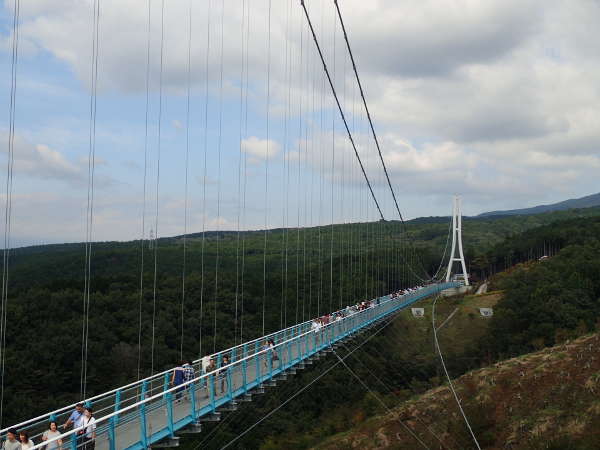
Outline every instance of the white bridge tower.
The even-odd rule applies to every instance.
[[[450,281],[453,266],[455,262],[460,262],[462,269],[462,275],[465,285],[469,287],[469,281],[464,256],[462,241],[462,223],[461,204],[461,200],[459,196],[454,196],[453,201],[452,232],[452,244],[449,262],[446,275],[446,282]],[[458,245],[459,257],[455,256],[457,244]]]

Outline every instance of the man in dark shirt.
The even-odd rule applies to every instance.
[[[182,361],[179,366],[175,367],[171,379],[171,383],[174,387],[179,386],[184,383],[184,368],[183,366],[184,362]],[[175,392],[176,392],[176,399],[180,398],[182,394],[182,388],[178,388]]]

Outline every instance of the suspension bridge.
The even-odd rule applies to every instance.
[[[248,182],[247,157],[240,144],[237,177],[237,229],[234,340],[237,344],[216,352],[220,256],[217,237],[214,279],[214,321],[213,353],[207,356],[215,363],[214,369],[204,370],[202,336],[205,288],[206,192],[209,175],[208,164],[209,69],[206,65],[204,152],[202,180],[201,288],[199,298],[186,297],[189,251],[188,184],[190,137],[190,110],[192,29],[192,1],[189,10],[184,221],[181,308],[181,355],[184,341],[184,305],[199,300],[200,353],[193,363],[195,378],[175,387],[170,384],[173,368],[158,373],[155,369],[156,308],[159,262],[160,159],[163,95],[165,0],[148,0],[147,48],[144,170],[140,244],[139,346],[138,375],[141,371],[144,294],[150,290],[152,299],[151,356],[150,375],[96,395],[87,395],[89,319],[94,296],[93,250],[98,77],[101,72],[101,0],[92,0],[90,134],[86,226],[84,278],[80,401],[95,411],[95,448],[114,450],[177,446],[180,433],[201,433],[203,422],[220,421],[221,415],[284,381],[348,340],[357,339],[357,349],[391,322],[398,312],[419,301],[469,283],[461,241],[460,207],[456,200],[451,225],[452,249],[445,272],[446,247],[436,272],[431,276],[406,226],[376,132],[338,0],[326,4],[333,13],[333,51],[327,52],[319,36],[323,31],[323,13],[318,28],[311,19],[311,2],[286,2],[284,22],[287,36],[297,27],[302,47],[296,55],[303,92],[299,97],[295,113],[291,91],[295,85],[292,47],[285,46],[284,151],[281,175],[283,182],[281,264],[282,281],[280,330],[267,333],[276,326],[266,321],[267,288],[272,269],[267,267],[269,211],[273,194],[269,161],[273,132],[271,112],[271,27],[273,19],[268,0],[265,132],[267,149],[264,164],[264,240],[262,270],[262,335],[244,340],[239,326],[244,310],[241,302],[238,321],[238,298],[244,297],[244,223]],[[9,282],[15,145],[20,0],[13,0],[12,66],[5,213],[1,347],[2,387],[4,391],[7,315],[11,287]],[[159,4],[159,47],[157,140],[154,225],[147,240],[148,163],[150,74],[151,70],[150,50],[153,34],[151,4]],[[218,136],[216,140],[217,219],[221,208],[222,163],[224,64],[226,2],[222,0],[220,9],[211,11],[212,0],[208,0],[206,30],[206,62],[211,54],[211,35],[217,33],[219,68],[218,83]],[[7,427],[2,422],[1,439],[12,429],[26,431],[39,449],[61,441],[63,448],[77,449],[87,445],[78,437],[85,427],[58,430],[60,435],[41,441],[49,422],[64,424],[77,404],[73,403]],[[248,136],[250,1],[243,1],[241,19],[241,59],[239,121],[240,142]],[[283,307],[287,307],[288,271],[296,276],[296,317],[306,294],[298,288],[305,282],[310,288],[318,282],[316,311],[309,306],[307,314],[315,317],[290,325]],[[339,287],[334,288],[334,260],[342,251],[334,247],[335,223],[351,224],[361,219],[372,224],[371,234],[340,235],[340,249],[349,248],[360,257],[341,262]],[[308,228],[317,228],[318,257],[308,263],[319,265],[319,280],[306,279],[306,234],[300,235]],[[298,125],[298,175],[292,174],[292,125]],[[325,304],[323,273],[329,274],[329,309]],[[330,219],[325,221],[323,212],[326,194],[330,194]],[[359,311],[342,306],[367,301],[369,306]],[[462,276],[451,278],[455,261],[461,264]],[[148,290],[145,272],[151,262],[152,287]],[[329,147],[331,163],[326,167],[322,146]],[[378,170],[364,162],[373,153]],[[332,314],[335,320],[319,323],[319,317]],[[354,192],[360,181],[360,193],[343,197],[346,190]],[[369,137],[369,144],[360,143],[357,134]],[[297,209],[296,225],[289,217],[292,210]],[[346,67],[352,67],[351,83],[346,78]],[[347,289],[341,280],[344,276],[353,283]],[[308,140],[317,141],[316,149],[308,148]],[[331,125],[330,135],[325,134],[326,121]],[[320,106],[315,104],[315,97],[320,95]],[[341,158],[342,170],[335,172]],[[297,123],[292,123],[292,115],[297,114]],[[343,52],[335,48],[342,42]],[[385,216],[397,218],[392,223]],[[375,259],[383,254],[384,262]]]

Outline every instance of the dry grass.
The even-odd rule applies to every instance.
[[[600,401],[598,397],[600,390],[600,340],[597,333],[550,348],[509,360],[466,374],[455,381],[458,392],[476,430],[486,443],[482,446],[489,449],[520,448],[536,448],[534,444],[547,438],[549,432],[553,438],[564,436],[572,438],[597,434],[597,425],[600,418]],[[464,436],[464,428],[450,393],[446,387],[438,387],[397,407],[392,416],[383,416],[367,422],[341,439],[331,438],[317,448],[332,450],[347,448],[374,449],[416,449],[414,439],[403,430],[397,418],[413,428],[431,448],[438,448],[439,444],[426,430],[424,424],[434,427],[450,448],[455,448]]]

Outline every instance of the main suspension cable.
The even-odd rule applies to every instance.
[[[374,127],[370,112],[367,104],[364,92],[357,69],[353,53],[350,45],[349,40],[339,6],[338,0],[334,0],[337,13],[343,33],[348,52],[352,63],[353,69],[362,100],[370,127],[382,166],[384,171],[388,186],[393,198],[394,204],[403,227],[405,228],[405,224],[397,199],[395,192],[391,183],[387,167],[383,158],[379,142]],[[420,265],[427,277],[430,278],[422,263],[419,258]]]
[[[303,9],[316,47],[322,63],[326,76],[335,99],[336,103],[347,133],[349,139],[351,143],[356,157],[359,163],[362,173],[378,211],[381,219],[385,221],[385,219],[368,177],[361,159],[358,153],[357,148],[339,100],[320,46],[304,1],[305,0],[301,0],[301,5]]]

